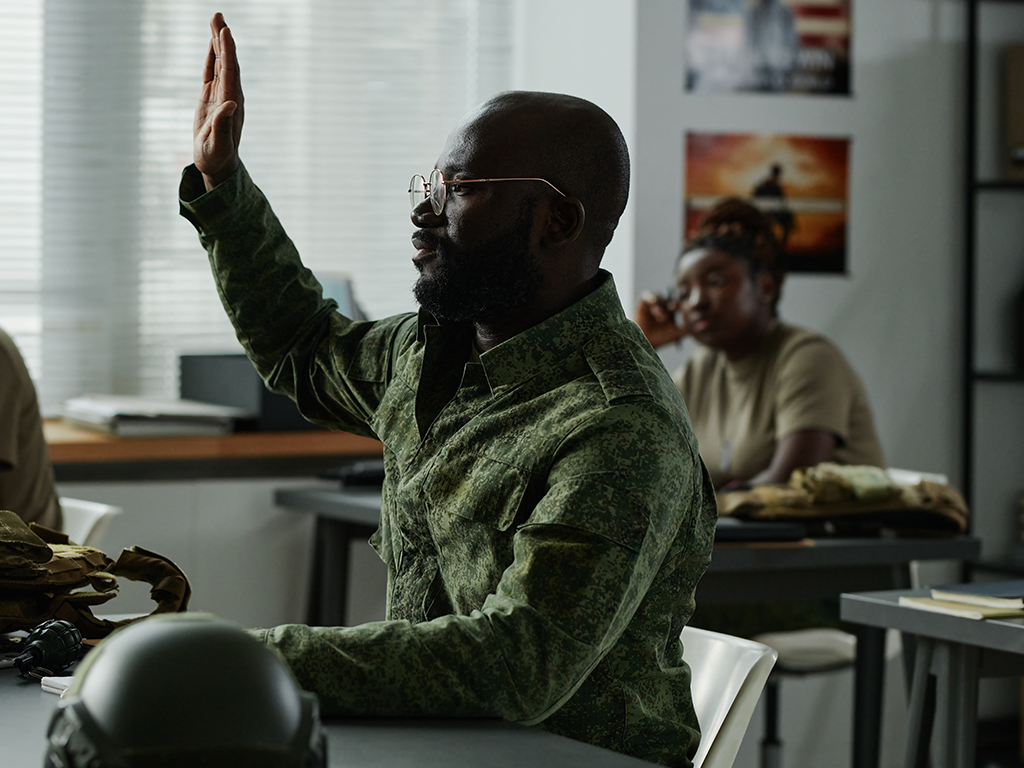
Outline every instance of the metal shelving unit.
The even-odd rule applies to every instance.
[[[978,370],[975,360],[975,347],[978,275],[978,215],[979,200],[983,195],[1000,194],[1024,194],[1024,181],[978,178],[979,52],[979,15],[984,5],[1019,5],[1024,11],[1024,0],[967,0],[965,126],[965,196],[963,293],[964,299],[964,331],[962,365],[962,428],[963,442],[962,469],[962,492],[969,505],[974,508],[974,479],[976,454],[975,437],[978,384],[1001,385],[1018,385],[1024,383],[1024,371],[1004,371]]]

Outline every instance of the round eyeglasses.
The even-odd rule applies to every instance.
[[[528,177],[501,178],[463,179],[446,181],[441,171],[435,168],[429,175],[429,179],[419,174],[414,175],[411,180],[409,190],[411,207],[415,209],[422,201],[429,199],[434,214],[439,216],[443,212],[446,201],[446,188],[447,184],[458,185],[476,183],[511,181],[537,181],[545,183],[562,197],[568,196],[550,182],[542,178]]]

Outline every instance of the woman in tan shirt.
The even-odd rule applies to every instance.
[[[776,313],[784,275],[781,250],[768,218],[752,205],[733,197],[719,203],[707,213],[694,237],[686,245],[675,269],[675,293],[667,298],[645,293],[634,318],[655,348],[689,336],[702,345],[673,376],[690,413],[702,457],[717,488],[746,484],[785,483],[793,470],[826,461],[882,466],[884,461],[864,386],[840,350],[824,336],[781,322]]]
[[[58,531],[63,523],[55,486],[54,475],[43,432],[36,391],[22,356],[10,336],[0,329],[0,508],[12,511],[27,522],[35,522]]]
[[[675,267],[675,293],[668,297],[644,295],[634,317],[655,348],[690,336],[701,345],[673,376],[689,410],[700,453],[716,488],[725,491],[742,485],[786,483],[793,470],[827,461],[883,466],[883,457],[863,384],[838,348],[824,336],[779,321],[777,310],[783,279],[782,250],[768,218],[751,204],[730,197],[709,210],[692,239],[686,245]],[[761,633],[817,626],[838,626],[838,599],[821,601],[778,601],[720,606],[697,605],[691,625],[748,638]]]

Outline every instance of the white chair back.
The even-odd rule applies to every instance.
[[[64,521],[63,529],[72,543],[95,548],[100,548],[112,518],[123,511],[121,507],[97,502],[61,497],[60,503]]]
[[[702,736],[694,761],[694,768],[731,768],[762,690],[777,657],[776,651],[760,643],[737,637],[686,626],[682,631],[683,657],[691,669],[691,687],[693,702]]]

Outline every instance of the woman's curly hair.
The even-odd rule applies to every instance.
[[[783,248],[770,218],[754,205],[737,197],[730,197],[720,201],[707,211],[691,238],[686,241],[679,258],[696,249],[716,250],[747,261],[749,265],[751,277],[763,272],[768,274],[775,280],[776,290],[772,303],[773,309],[778,302],[785,273]]]
[[[751,273],[768,272],[780,283],[784,275],[783,250],[770,218],[754,205],[739,198],[731,197],[720,201],[705,214],[693,236],[685,243],[683,254],[698,248],[718,250],[748,261],[751,267]]]

